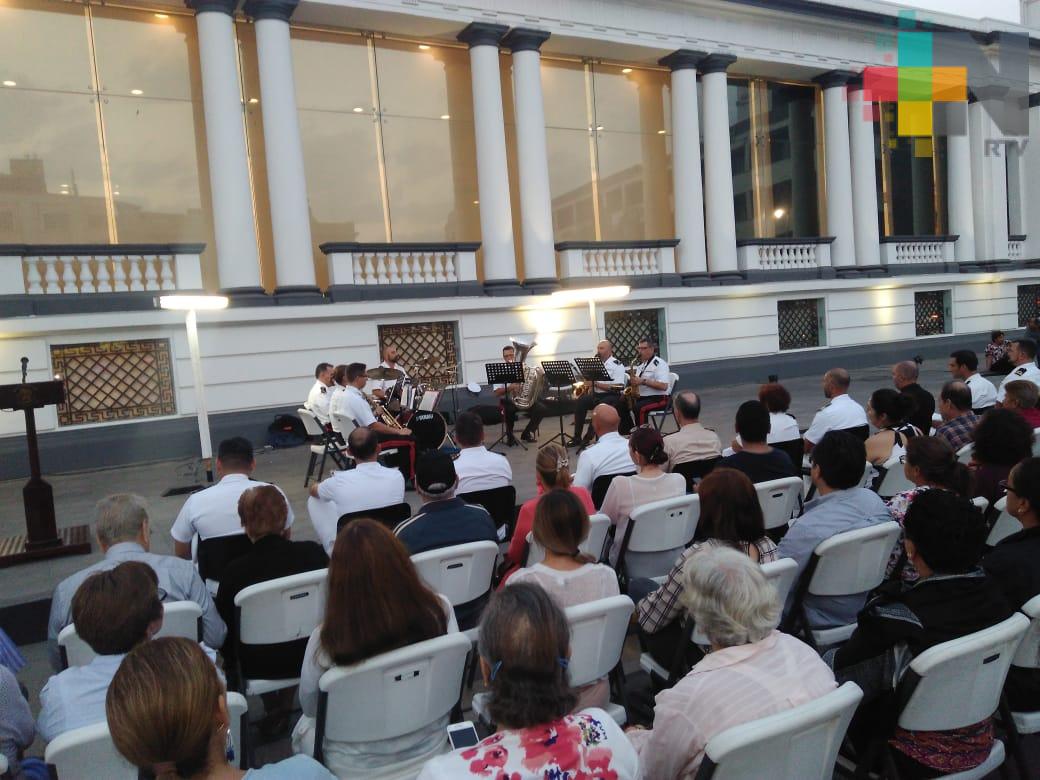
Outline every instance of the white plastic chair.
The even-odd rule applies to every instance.
[[[982,513],[984,514],[987,512],[989,505],[989,501],[984,497],[979,496],[971,499],[971,503]]]
[[[327,568],[256,583],[236,593],[234,602],[237,614],[238,634],[237,661],[241,662],[242,654],[249,646],[277,644],[307,638],[322,620],[326,601]],[[299,677],[271,680],[247,678],[239,674],[240,684],[247,697],[298,685]]]
[[[986,540],[986,544],[990,546],[994,546],[1005,538],[1022,530],[1022,525],[1020,521],[1008,513],[1006,509],[1007,499],[1005,495],[999,499],[994,505],[994,509],[999,513],[992,527]]]
[[[322,762],[325,739],[336,742],[372,742],[399,737],[434,723],[448,715],[459,699],[470,642],[462,633],[452,633],[376,656],[351,667],[333,667],[319,678],[319,694],[314,745],[314,758]],[[446,738],[434,751],[379,770],[365,770],[364,778],[415,778],[428,759],[449,749]]]
[[[4,780],[8,780],[10,777],[8,760],[4,754],[0,754],[0,777]]]
[[[479,541],[431,550],[413,555],[411,559],[423,581],[435,592],[444,595],[454,607],[477,599],[489,592],[499,550],[498,545],[490,541]],[[472,641],[476,640],[478,628],[474,627],[463,633]]]
[[[973,443],[967,443],[956,452],[958,461],[966,465],[971,461],[973,450]]]
[[[669,381],[666,393],[669,399],[665,408],[651,411],[647,413],[647,422],[653,424],[657,431],[661,431],[668,417],[672,415],[672,394],[679,377],[677,373],[671,372],[669,375]]]
[[[628,576],[626,560],[631,554],[646,554],[662,552],[684,547],[693,539],[699,518],[699,497],[695,494],[688,494],[641,505],[633,510],[628,520],[618,555],[616,567],[622,577]],[[655,576],[668,573],[674,561],[662,566],[662,571],[651,573],[640,572],[641,576]]]
[[[789,477],[758,483],[754,485],[763,514],[766,530],[782,527],[788,523],[796,509],[803,490],[803,483],[801,477]]]
[[[769,778],[773,780],[831,780],[838,752],[852,717],[864,693],[854,682],[848,682],[832,692],[794,708],[727,729],[708,740],[696,780],[745,780],[749,778]]]
[[[876,492],[883,498],[888,499],[900,493],[914,489],[916,485],[905,476],[904,465],[897,458],[885,464],[886,471]]]
[[[321,481],[324,471],[326,459],[331,457],[335,463],[341,467],[346,467],[346,448],[333,443],[330,436],[314,414],[308,409],[302,407],[297,409],[297,413],[303,424],[308,437],[320,439],[320,443],[310,443],[310,457],[303,487],[307,487],[313,475],[315,467],[320,459],[316,481]]]
[[[1018,647],[1011,662],[1012,666],[1033,670],[1033,674],[1037,674],[1040,669],[1040,595],[1034,597],[1023,606],[1021,610],[1030,621],[1030,625]],[[1019,766],[1019,775],[1024,778],[1030,775],[1027,763],[1019,745],[1019,738],[1023,735],[1040,734],[1040,712],[1014,712],[1005,704],[1000,708],[1004,727],[1007,731]]]
[[[199,623],[202,613],[201,607],[194,601],[163,602],[163,625],[154,637],[182,637],[199,642]],[[88,665],[97,655],[90,646],[78,636],[74,624],[69,624],[62,629],[58,637],[58,643],[63,652],[66,667]]]
[[[851,636],[856,626],[855,622],[843,626],[814,630],[809,624],[804,605],[805,596],[841,596],[865,593],[880,585],[884,578],[889,558],[901,531],[900,525],[892,520],[876,525],[839,533],[818,544],[797,585],[794,603],[784,623],[784,631],[798,635],[815,648],[824,648],[844,642]]]
[[[590,526],[588,537],[579,544],[579,551],[599,561],[602,555],[603,548],[610,526],[610,519],[606,514],[599,513],[589,516]],[[526,538],[528,543],[528,554],[525,566],[531,566],[544,560],[544,549],[533,539],[533,533],[529,532]]]

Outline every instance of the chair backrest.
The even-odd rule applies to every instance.
[[[402,736],[428,725],[448,714],[459,699],[466,659],[472,644],[464,633],[451,633],[376,656],[351,667],[334,667],[323,674],[318,683],[320,692],[314,757],[319,757],[324,737],[332,741],[353,742],[372,742]]]
[[[308,637],[323,619],[326,599],[327,568],[270,580],[249,586],[238,592],[234,600],[238,613],[239,642],[244,645],[263,645],[287,642]]]
[[[203,580],[212,580],[219,581],[223,571],[227,564],[239,557],[248,553],[252,547],[252,543],[244,532],[223,536],[200,539],[197,544],[196,557],[199,573]]]
[[[870,488],[877,472],[873,465],[868,461],[866,461],[862,477],[858,487],[863,488]]]
[[[797,507],[804,487],[802,477],[792,477],[784,478],[757,483],[754,485],[763,514],[766,530],[781,527],[788,523]]]
[[[10,777],[8,761],[6,755],[0,753],[0,777],[3,780],[9,780]]]
[[[324,431],[323,427],[318,421],[313,412],[306,408],[302,407],[297,409],[297,413],[302,420],[307,436],[324,438]]]
[[[1020,609],[1030,621],[1030,626],[1018,647],[1011,665],[1025,668],[1036,669],[1040,668],[1040,595],[1036,595]]]
[[[804,456],[804,446],[803,439],[800,438],[781,442],[770,443],[770,446],[786,453],[790,458],[792,463],[796,468],[800,469]]]
[[[973,452],[973,443],[968,443],[960,448],[956,453],[958,461],[967,465],[971,460]]]
[[[798,563],[792,558],[781,558],[777,560],[761,564],[761,571],[777,591],[779,603],[782,608],[786,602],[789,594],[798,579]]]
[[[413,555],[411,559],[422,579],[435,592],[444,595],[454,607],[470,602],[489,592],[499,550],[498,545],[490,541],[479,541],[427,551]]]
[[[346,513],[340,516],[337,522],[337,535],[350,520],[364,517],[375,520],[392,530],[399,524],[410,517],[412,512],[410,505],[406,501],[397,504],[376,508]]]
[[[106,720],[62,733],[48,744],[45,751],[45,762],[54,768],[54,773],[58,779],[83,777],[87,768],[91,777],[102,777],[108,780],[138,780],[138,768],[132,765],[115,749]]]
[[[912,490],[917,486],[906,477],[903,464],[897,460],[892,460],[890,464],[886,464],[886,471],[876,491],[882,498],[890,498],[901,492]]]
[[[357,427],[354,420],[350,417],[339,412],[330,410],[330,423],[332,430],[340,435],[345,442],[352,431]]]
[[[993,506],[994,510],[998,513],[993,525],[986,540],[986,544],[990,546],[994,546],[1005,538],[1022,530],[1023,526],[1019,520],[1008,513],[1006,507],[1007,500],[1005,495],[997,501]]]
[[[900,525],[894,521],[889,521],[871,526],[839,533],[817,545],[813,554],[816,564],[808,584],[808,593],[815,595],[832,596],[857,594],[872,590],[883,581],[889,557],[900,533]]]
[[[620,661],[631,615],[635,607],[633,602],[628,596],[618,595],[566,608],[565,612],[570,629],[570,642],[571,654],[568,670],[570,682],[575,687],[587,684],[606,676]]]
[[[626,531],[627,539],[627,553],[643,553],[665,551],[686,545],[693,539],[699,518],[699,496],[695,494],[688,494],[645,504],[634,509],[631,513]]]
[[[898,718],[898,725],[904,729],[918,731],[946,731],[970,726],[990,717],[997,708],[1006,677],[1017,647],[1028,629],[1031,622],[1024,614],[1016,613],[1005,621],[977,632],[933,646],[918,655],[901,681],[897,694],[904,703]]]
[[[989,501],[984,497],[979,496],[971,499],[971,503],[984,515],[985,515],[989,507]]]
[[[718,457],[672,464],[671,469],[672,473],[681,474],[686,480],[686,489],[688,493],[691,492],[696,481],[702,479],[706,476],[722,461],[722,456]]]
[[[697,780],[743,780],[747,778],[770,778],[776,780],[829,780],[833,776],[837,754],[856,708],[864,693],[855,683],[848,682],[832,692],[797,707],[725,730],[708,740]]]
[[[202,612],[201,607],[194,601],[163,602],[164,615],[162,628],[154,637],[181,637],[196,641],[200,640],[199,622]],[[78,636],[74,624],[69,624],[60,631],[57,642],[62,651],[66,666],[82,666],[88,664],[95,658],[96,654],[88,644]]]
[[[514,485],[507,485],[496,488],[457,494],[468,504],[483,506],[491,516],[496,527],[507,526],[511,531],[515,525],[516,511],[516,491]]]
[[[840,430],[853,435],[865,442],[870,437],[870,430],[869,425],[865,424],[866,425],[857,426]]]
[[[590,525],[588,537],[579,544],[579,551],[597,560],[601,558],[605,541],[610,527],[610,518],[606,515],[598,513],[590,516]],[[544,548],[533,538],[533,532],[529,532],[527,536],[528,552],[524,566],[531,566],[544,560],[545,554]]]
[[[591,494],[595,509],[600,508],[605,497],[610,484],[616,476],[631,476],[636,472],[632,471],[623,473],[602,475],[594,479]]]

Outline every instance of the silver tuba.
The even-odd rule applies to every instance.
[[[531,367],[524,364],[525,359],[529,353],[537,344],[533,341],[529,343],[524,342],[512,337],[510,341],[516,352],[516,359],[523,367],[524,381],[520,389],[515,395],[512,400],[517,409],[528,410],[538,401],[544,388],[544,371],[541,366]]]

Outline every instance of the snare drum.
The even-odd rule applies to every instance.
[[[439,413],[431,411],[416,411],[408,422],[408,426],[412,431],[417,453],[432,450],[438,450],[443,444],[447,436],[447,426],[445,420]]]

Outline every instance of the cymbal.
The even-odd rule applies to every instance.
[[[366,376],[371,379],[378,380],[395,380],[404,376],[402,371],[395,369],[377,366],[366,371]]]

